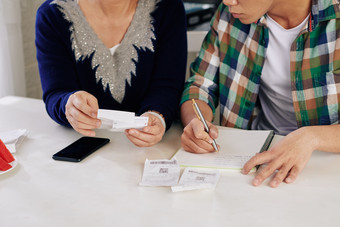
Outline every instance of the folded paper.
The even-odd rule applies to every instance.
[[[27,135],[28,133],[26,129],[14,129],[16,130],[4,131],[0,132],[0,138],[6,146],[11,153],[15,153],[16,151],[16,149],[22,142]]]
[[[132,129],[130,128],[141,129],[148,125],[148,117],[141,117],[135,116],[135,113],[131,112],[123,111],[109,110],[103,109],[99,109],[98,112],[98,117],[102,122],[101,130],[102,129],[106,129],[112,131],[123,131],[126,129]]]

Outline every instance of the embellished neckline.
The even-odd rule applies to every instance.
[[[70,39],[75,58],[78,63],[86,60],[90,60],[92,69],[94,70],[97,83],[101,83],[104,91],[109,91],[114,99],[121,104],[125,96],[126,86],[131,86],[132,79],[136,74],[136,65],[140,61],[138,51],[142,52],[149,51],[154,52],[155,30],[153,25],[154,19],[150,14],[157,8],[157,4],[162,0],[139,0],[134,16],[119,46],[112,57],[109,47],[108,49],[90,26],[80,8],[75,0],[55,0],[50,4],[57,4],[64,16],[64,19],[70,22]]]
[[[94,36],[111,52],[112,49],[116,50],[119,45],[122,44],[126,36],[131,29],[129,28],[132,26],[134,26],[136,20],[135,19],[136,15],[140,10],[140,5],[139,3],[143,0],[137,0],[137,3],[134,15],[133,16],[130,24],[120,43],[111,47],[112,48],[108,48],[104,43],[99,37],[92,27],[91,26],[86,17],[84,13],[81,9],[79,5],[79,0],[70,0],[76,2],[76,5],[79,11],[79,16],[81,16],[88,28],[93,32],[93,36]]]

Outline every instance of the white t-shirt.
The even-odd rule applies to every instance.
[[[269,41],[261,77],[260,88],[258,97],[262,107],[262,110],[252,124],[251,128],[258,130],[268,130],[273,129],[278,134],[285,135],[297,129],[297,126],[295,114],[293,106],[290,73],[290,53],[291,45],[307,22],[309,17],[306,18],[302,23],[295,27],[290,29],[285,29],[279,24],[267,15],[267,25],[269,29]]]
[[[121,44],[118,44],[116,45],[111,48],[110,49],[111,55],[113,56],[116,50],[119,46]]]

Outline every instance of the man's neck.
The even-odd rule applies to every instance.
[[[283,27],[287,29],[293,28],[299,25],[308,15],[310,13],[312,0],[276,0],[278,1],[274,1],[272,8],[266,13]]]

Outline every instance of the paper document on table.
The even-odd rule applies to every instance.
[[[178,185],[174,186],[171,187],[172,191],[175,192],[192,190],[203,189],[213,189],[215,188],[220,177],[220,172],[218,169],[210,170],[212,169],[185,168]]]
[[[244,130],[219,127],[219,136],[216,141],[220,148],[219,152],[215,152],[206,154],[194,154],[186,151],[181,147],[174,156],[178,161],[181,167],[197,167],[214,168],[240,171],[248,160],[257,153],[267,149],[273,136],[273,132],[271,131]]]
[[[142,180],[140,183],[141,186],[172,186],[177,185],[180,174],[180,167],[177,160],[176,159],[166,160],[150,160],[146,159],[144,167],[144,171],[143,173]]]
[[[101,130],[102,129],[107,129],[111,131],[123,131],[126,129],[134,128],[137,129],[141,129],[146,126],[148,125],[148,117],[141,117],[135,116],[135,113],[131,112],[123,111],[109,110],[103,109],[99,109],[98,112],[98,117],[102,122]]]

